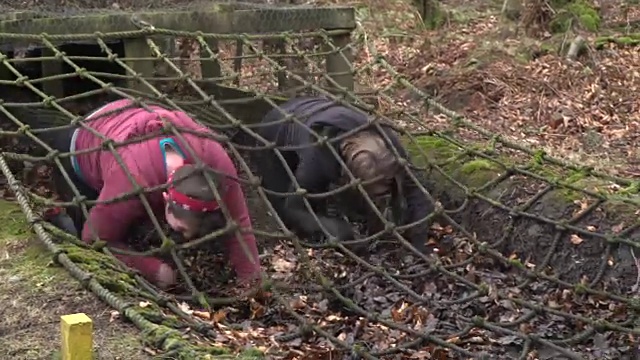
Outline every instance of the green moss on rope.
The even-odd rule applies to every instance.
[[[70,260],[86,272],[91,273],[99,283],[110,291],[122,294],[126,293],[133,287],[137,286],[136,280],[126,272],[120,271],[115,268],[115,262],[113,258],[103,253],[89,249],[82,248],[74,245],[62,244],[61,246],[65,251]]]
[[[252,348],[246,349],[236,355],[228,349],[221,347],[206,347],[192,344],[185,340],[181,332],[163,325],[154,325],[143,333],[145,344],[161,349],[169,353],[171,358],[183,360],[226,359],[232,358],[242,360],[265,359],[264,353],[258,349]]]
[[[135,309],[138,313],[149,321],[159,325],[163,325],[172,328],[178,328],[185,324],[175,315],[163,314],[157,305],[153,304],[149,304],[148,306],[144,307],[136,307]]]

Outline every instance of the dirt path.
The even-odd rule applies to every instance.
[[[51,263],[50,257],[29,231],[22,214],[17,206],[0,201],[0,284],[0,336],[0,359],[33,360],[58,358],[60,342],[59,319],[61,315],[82,312],[90,316],[94,322],[94,347],[97,359],[114,359],[139,360],[152,358],[145,351],[137,336],[137,328],[118,319],[111,320],[113,310],[81,287],[79,283],[64,270]]]

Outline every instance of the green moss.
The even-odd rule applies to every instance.
[[[435,12],[425,23],[428,29],[437,29],[441,27],[445,24],[447,17],[447,13],[444,11],[438,6]]]
[[[468,161],[461,165],[458,172],[458,176],[455,177],[464,184],[471,187],[477,188],[482,186],[494,179],[499,175],[501,167],[495,163],[484,159],[473,159],[475,160]]]
[[[546,43],[541,43],[540,46],[540,51],[544,56],[544,54],[548,54],[555,53],[557,50],[556,46],[552,44]]]
[[[467,150],[459,147],[453,143],[445,139],[435,136],[420,136],[414,138],[412,142],[406,143],[406,148],[414,164],[421,167],[428,167],[429,164],[435,164],[441,167],[447,174],[463,184],[472,187],[480,187],[498,176],[502,169],[500,165],[485,159],[477,158],[467,154]],[[483,149],[475,149],[482,153]],[[503,161],[508,164],[508,158]]]
[[[135,310],[149,321],[159,325],[162,325],[173,328],[178,328],[183,324],[177,316],[167,314],[163,314],[158,307],[154,304],[150,304],[146,307],[136,307]]]
[[[94,278],[99,281],[101,285],[111,291],[119,293],[126,293],[132,287],[137,286],[135,279],[127,273],[116,269],[114,261],[111,257],[103,253],[89,249],[83,248],[73,245],[60,245],[65,251],[70,260],[86,272],[93,274]]]
[[[476,159],[471,161],[464,163],[460,169],[461,173],[468,175],[474,174],[478,172],[485,171],[496,171],[499,167],[494,163],[484,159]]]
[[[162,358],[167,358],[185,360],[189,360],[216,359],[216,356],[227,356],[232,354],[228,349],[221,347],[205,347],[191,344],[183,338],[182,333],[174,329],[161,325],[155,325],[143,332],[144,343],[153,347],[163,350],[171,354],[162,355]]]
[[[515,60],[521,63],[525,64],[530,62],[533,58],[532,54],[528,52],[525,51],[525,52],[518,51],[515,56]]]
[[[0,224],[2,225],[0,228],[0,245],[11,245],[18,241],[23,241],[32,236],[31,228],[21,210],[17,204],[3,200],[0,200]]]
[[[601,180],[587,177],[582,173],[578,172],[574,172],[572,173],[556,173],[552,176],[544,176],[550,179],[556,179],[558,183],[571,185],[579,189],[592,190],[603,184]],[[549,195],[553,202],[572,202],[582,200],[587,196],[584,192],[564,187],[559,187],[549,193]]]
[[[35,238],[31,228],[19,206],[11,202],[0,200],[0,250],[3,250],[10,254],[20,252],[19,256],[16,254],[9,257],[5,264],[9,274],[29,283],[34,288],[52,281],[55,277],[64,272],[59,268],[53,265],[52,257],[50,252],[41,244]]]
[[[640,45],[640,33],[634,33],[632,34],[627,34],[624,36],[608,36],[600,37],[595,40],[594,45],[596,49],[600,49],[604,48],[607,44],[612,43],[622,47],[632,47]]]
[[[601,19],[597,9],[586,0],[574,0],[570,1],[556,1],[553,5],[557,12],[557,14],[550,23],[550,28],[553,33],[563,33],[571,29],[572,26],[577,25],[590,32],[596,32],[600,27]]]
[[[7,201],[0,201],[0,223],[2,227],[0,231],[0,249],[5,249],[8,253],[16,252],[16,255],[10,258],[8,266],[10,275],[16,276],[37,288],[42,284],[48,284],[55,280],[62,281],[74,281],[63,268],[55,264],[52,253],[45,247],[33,233],[23,213],[18,205]],[[109,289],[116,291],[123,291],[127,289],[127,284],[131,286],[135,284],[134,280],[126,274],[113,269],[113,260],[107,255],[94,251],[67,244],[60,244],[59,246],[66,252],[68,257],[82,269],[95,275],[96,279]]]
[[[240,359],[244,359],[248,360],[253,359],[262,359],[266,358],[264,352],[258,349],[252,348],[245,350],[238,356]]]
[[[407,149],[414,163],[418,166],[423,167],[429,164],[438,164],[447,175],[467,187],[478,189],[494,180],[508,168],[513,165],[508,158],[498,158],[501,164],[489,160],[468,155],[468,149],[463,149],[444,139],[436,136],[422,136],[413,138],[411,142],[405,141]],[[527,171],[535,174],[558,184],[557,188],[545,195],[545,201],[549,204],[565,204],[584,200],[587,196],[584,192],[562,186],[562,184],[569,184],[578,189],[584,189],[607,196],[610,200],[603,204],[603,208],[607,213],[619,218],[626,217],[634,212],[633,206],[625,203],[623,199],[639,199],[640,182],[624,189],[619,189],[615,195],[611,195],[608,191],[607,183],[599,179],[590,177],[587,171],[572,171],[549,165],[542,160],[538,161],[534,160],[528,163]],[[464,190],[452,184],[445,176],[431,168],[427,167],[427,177],[437,193],[445,194],[450,198],[463,199],[466,195]],[[487,153],[485,149],[475,147],[476,151]],[[423,152],[429,161],[424,161]],[[505,183],[499,187],[509,185]]]
[[[439,137],[433,136],[419,136],[413,138],[413,141],[405,140],[404,143],[409,154],[418,166],[426,166],[430,162],[442,163],[453,159],[458,156],[464,154],[464,150],[449,141]],[[428,159],[423,156],[423,152],[427,155]]]
[[[573,171],[568,174],[568,175],[564,181],[564,183],[571,184],[578,182],[586,178],[587,174],[581,171]]]
[[[626,202],[621,201],[621,199],[615,199],[607,201],[603,206],[607,213],[613,216],[628,214],[634,214],[637,210],[637,206]]]

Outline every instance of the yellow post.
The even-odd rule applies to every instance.
[[[62,350],[62,360],[92,360],[92,335],[93,327],[92,320],[84,313],[73,314],[61,316]]]

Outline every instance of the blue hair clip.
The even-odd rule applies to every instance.
[[[163,160],[166,164],[166,146],[170,146],[174,149],[185,159],[187,159],[186,155],[184,153],[178,145],[173,138],[164,138],[159,141],[159,143],[163,158]]]
[[[186,158],[186,156],[179,146],[178,145],[173,138],[168,137],[160,140],[159,143],[163,156],[166,160],[166,146],[170,146],[176,150],[183,158]]]

